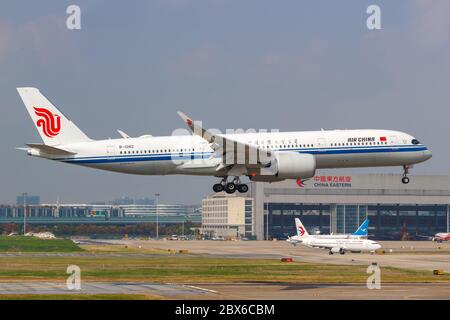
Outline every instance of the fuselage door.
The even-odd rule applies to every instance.
[[[327,147],[326,140],[325,138],[318,138],[317,141],[317,145],[320,150],[320,151],[324,151],[323,149]]]
[[[114,157],[115,155],[115,146],[113,145],[108,145],[107,148],[107,156],[110,157]]]
[[[398,137],[396,136],[390,136],[389,139],[389,143],[394,145],[398,144]]]

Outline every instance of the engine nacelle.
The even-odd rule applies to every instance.
[[[314,176],[316,168],[316,164],[315,157],[310,154],[304,154],[292,152],[280,152],[275,155],[275,160],[272,164],[271,168],[275,169],[276,177],[283,179],[295,179],[310,178]]]
[[[341,252],[341,248],[337,247],[334,247],[329,250],[333,253],[340,253]]]

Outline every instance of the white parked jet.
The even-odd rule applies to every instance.
[[[132,174],[153,175],[163,175],[176,174],[214,176],[222,178],[221,182],[214,185],[213,190],[217,192],[247,192],[248,185],[241,183],[240,177],[247,176],[253,181],[273,182],[288,179],[302,179],[314,176],[316,169],[329,168],[394,166],[403,166],[404,172],[402,183],[409,183],[408,169],[411,165],[425,161],[431,157],[431,152],[413,136],[399,131],[383,130],[341,130],[228,134],[215,134],[204,129],[183,113],[178,112],[193,134],[182,136],[167,136],[155,137],[148,135],[132,138],[120,131],[121,139],[93,140],[86,135],[35,88],[18,88],[19,93],[42,139],[45,144],[29,143],[25,149],[29,155],[99,169]]]
[[[360,239],[367,238],[368,235],[369,219],[363,220],[363,222],[355,232],[351,234],[339,234],[317,235],[312,235],[317,239]],[[295,218],[295,222],[297,233],[296,235],[289,237],[286,241],[295,246],[296,244],[301,242],[305,230],[299,218]]]
[[[337,235],[334,237],[329,236],[325,237],[309,235],[306,229],[298,218],[295,218],[297,229],[297,235],[295,238],[296,242],[309,247],[315,248],[319,248],[328,249],[330,254],[338,253],[343,254],[349,251],[352,252],[358,252],[367,251],[372,252],[382,247],[378,243],[372,240],[363,239],[358,237],[349,237],[344,235],[344,237]]]

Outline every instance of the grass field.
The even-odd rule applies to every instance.
[[[72,256],[58,256],[40,257],[23,255],[12,257],[8,256],[0,258],[0,281],[49,280],[65,280],[67,276],[66,271],[67,266],[71,264],[78,265],[81,269],[81,276],[83,280],[92,281],[133,281],[189,283],[214,282],[284,282],[315,283],[364,283],[367,279],[366,266],[360,266],[317,264],[299,262],[285,263],[272,259],[243,259],[211,257],[207,256],[158,254],[142,256],[121,254],[100,254],[102,255]],[[434,276],[429,272],[417,271],[385,267],[381,268],[383,282],[450,282],[450,275]]]
[[[64,239],[41,239],[33,237],[15,236],[0,236],[0,252],[75,252],[82,251],[82,249],[76,245],[73,241]]]

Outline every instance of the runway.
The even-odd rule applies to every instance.
[[[266,300],[293,300],[302,299],[306,300],[335,299],[355,300],[376,299],[449,299],[450,284],[432,284],[428,283],[400,284],[392,284],[382,285],[381,289],[375,289],[369,290],[364,284],[303,284],[281,283],[196,283],[190,285],[178,284],[166,284],[142,282],[83,282],[80,290],[68,290],[64,282],[44,282],[27,281],[23,282],[0,282],[0,291],[2,295],[46,294],[53,295],[114,294],[124,294],[147,295],[163,299],[184,299],[201,300],[205,299],[238,300],[249,300],[253,299]]]
[[[197,297],[212,292],[208,289],[204,289],[188,285],[178,284],[170,284],[127,282],[82,282],[80,290],[69,290],[64,281],[54,282],[20,281],[22,282],[0,282],[0,293],[3,294],[54,294],[139,294],[156,295],[166,297],[185,296],[196,295]]]
[[[171,280],[157,280],[150,277],[140,280],[92,279],[82,279],[80,291],[68,290],[64,279],[60,280],[46,279],[6,279],[0,282],[0,300],[2,295],[37,294],[59,295],[108,294],[143,295],[151,299],[191,299],[195,300],[210,299],[237,300],[260,299],[264,300],[283,299],[450,299],[450,283],[445,281],[437,283],[423,281],[401,283],[395,278],[389,282],[384,282],[381,274],[381,289],[369,290],[365,283],[343,283],[338,281],[333,283],[308,283],[308,279],[290,282],[255,281],[242,279],[232,282],[220,282],[220,278],[212,282],[202,282],[194,277],[185,284]],[[283,241],[199,241],[139,240],[101,240],[102,246],[114,244],[119,247],[127,247],[127,250],[107,253],[95,252],[56,253],[0,253],[0,258],[38,258],[55,257],[71,260],[71,257],[80,258],[85,264],[103,257],[123,259],[145,258],[144,262],[138,262],[134,268],[147,268],[146,259],[168,255],[176,257],[172,252],[180,250],[188,250],[184,257],[194,256],[218,258],[277,259],[284,257],[291,257],[298,262],[344,265],[362,265],[367,266],[375,262],[381,267],[387,266],[426,271],[432,276],[432,270],[441,269],[450,273],[450,244],[446,243],[439,244],[431,242],[382,242],[385,254],[361,254],[329,255],[327,250],[315,249],[298,246],[294,247]],[[61,270],[65,271],[65,265],[61,265]],[[97,245],[95,240],[91,245]],[[53,267],[59,268],[57,263]]]
[[[409,269],[431,271],[435,269],[441,269],[450,274],[450,243],[437,243],[429,241],[381,241],[382,248],[386,254],[350,253],[329,255],[327,250],[309,248],[302,246],[293,246],[283,241],[176,241],[162,240],[158,241],[152,240],[112,240],[107,243],[126,245],[130,247],[153,248],[168,250],[188,250],[190,253],[229,257],[250,258],[271,258],[292,257],[297,261],[332,264],[367,265],[375,262],[382,266],[386,266]]]

